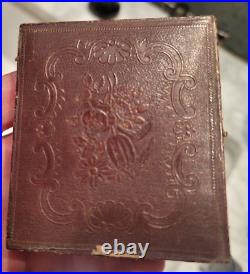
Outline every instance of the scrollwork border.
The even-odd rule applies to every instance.
[[[23,89],[24,79],[24,61],[25,51],[24,40],[25,35],[23,33],[22,35],[22,48],[21,53],[23,65],[22,72],[22,88],[20,89]],[[210,132],[210,136],[213,136],[213,132],[214,128],[213,124],[214,122],[213,105],[211,101],[210,106],[210,111],[212,108],[212,113],[210,116],[210,125],[211,123]],[[21,95],[22,97],[22,92],[20,92],[20,96],[19,115],[19,120],[22,115],[21,116],[22,106],[22,100]],[[212,149],[214,142],[214,138],[211,139],[211,160],[213,163],[213,149]],[[214,97],[214,96],[211,92],[211,86],[210,89],[210,100],[213,101]],[[214,166],[212,163],[212,174],[214,174]],[[212,175],[212,180],[215,181],[215,177],[213,176]],[[14,230],[14,225],[12,228],[12,234]],[[17,183],[15,192],[16,194],[17,188]],[[208,26],[206,24],[206,26],[208,30]],[[20,153],[16,152],[16,153],[20,155]],[[14,213],[15,211],[15,205],[14,207]],[[163,26],[161,27],[165,27],[167,26]],[[14,219],[14,215],[13,213],[13,217]],[[210,66],[212,65],[210,64],[209,64]],[[209,68],[210,70],[212,69],[210,68]],[[181,27],[183,27],[182,25]],[[209,49],[208,50],[209,52]],[[19,85],[20,87],[20,84]]]

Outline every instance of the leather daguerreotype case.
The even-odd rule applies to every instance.
[[[146,258],[194,261],[228,261],[229,249],[225,185],[223,138],[220,86],[215,19],[211,17],[190,17],[184,18],[34,24],[25,24],[20,27],[16,108],[12,165],[7,244],[8,249],[65,253],[93,254],[102,243],[111,243],[116,239],[123,243],[150,243]]]

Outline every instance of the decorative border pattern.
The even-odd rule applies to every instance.
[[[149,43],[145,40],[132,43],[119,40],[98,41],[93,43],[85,42],[84,45],[80,39],[75,47],[66,47],[54,53],[48,57],[45,66],[45,80],[40,83],[36,81],[33,89],[37,92],[46,92],[48,99],[48,106],[40,106],[34,111],[34,115],[41,123],[37,131],[38,137],[42,137],[42,143],[33,149],[35,153],[43,151],[47,165],[45,171],[41,174],[30,176],[30,183],[42,185],[41,189],[40,203],[41,211],[48,220],[56,224],[68,224],[74,222],[76,214],[82,209],[90,231],[107,230],[114,228],[129,232],[138,218],[145,223],[145,228],[166,229],[174,225],[181,220],[186,213],[185,209],[187,193],[196,191],[199,185],[199,179],[193,174],[184,175],[182,167],[184,158],[192,158],[196,156],[197,149],[193,143],[179,143],[174,153],[172,163],[172,173],[175,183],[167,186],[166,198],[177,203],[176,210],[165,216],[154,215],[154,207],[149,203],[137,205],[136,213],[129,209],[121,202],[117,204],[112,200],[100,203],[86,212],[84,202],[77,200],[63,200],[67,207],[63,213],[52,207],[51,198],[60,192],[60,182],[52,177],[55,166],[55,159],[54,150],[48,138],[55,133],[54,120],[58,111],[62,110],[65,101],[64,90],[58,87],[58,83],[63,79],[64,75],[56,69],[58,62],[66,56],[71,56],[77,66],[94,59],[101,64],[112,65],[124,61],[131,56],[131,50],[135,50],[137,60],[143,65],[151,65],[154,59],[160,54],[166,57],[168,66],[163,72],[163,77],[172,84],[171,91],[171,102],[176,115],[185,120],[178,123],[188,125],[187,119],[194,117],[196,113],[195,108],[189,100],[189,104],[185,104],[183,97],[196,88],[196,81],[194,77],[183,72],[183,59],[180,53],[175,47],[163,42]],[[137,105],[132,105],[136,100],[137,93],[134,89],[132,93],[126,92],[126,98],[123,91],[119,93],[118,78],[114,72],[112,77],[103,75],[100,80],[96,82],[91,74],[86,74],[83,78],[83,84],[88,92],[83,101],[85,111],[82,115],[83,124],[85,128],[86,138],[80,137],[74,137],[74,141],[78,147],[80,154],[80,169],[78,175],[84,183],[88,182],[92,188],[100,181],[106,181],[110,176],[112,181],[116,181],[113,175],[115,168],[132,177],[127,167],[137,159],[136,147],[133,140],[141,140],[151,131],[151,121],[147,121],[138,113],[146,111],[148,104],[144,103]],[[111,209],[117,211],[116,218],[110,218]],[[127,112],[124,118],[124,108]],[[98,100],[94,100],[95,93]],[[94,136],[95,140],[89,141]],[[132,99],[128,94],[132,94]],[[120,107],[123,111],[119,112]]]
[[[212,138],[214,135],[214,121],[215,121],[214,117],[214,113],[213,106],[214,96],[212,92],[211,91],[211,86],[210,88],[210,103],[209,108],[210,106],[209,114],[210,112],[210,126],[211,124],[210,130],[211,150],[211,160],[213,163],[214,155],[214,149],[213,151],[214,143],[214,138]],[[20,97],[19,114],[19,120],[22,115],[21,116],[22,104],[22,92],[20,92]],[[215,184],[215,175],[214,166],[212,163],[212,180]],[[23,57],[24,49],[24,41],[22,42],[22,46],[21,53]],[[209,73],[211,73],[211,63],[209,63],[208,64],[209,67]],[[208,24],[205,25],[200,25],[203,27],[205,26],[208,31]],[[209,53],[208,51],[208,61],[209,62],[209,57],[210,51]],[[208,50],[209,51],[209,41],[206,42],[208,43]],[[22,77],[24,74],[24,70],[22,70]],[[12,228],[12,234],[14,229],[14,224]],[[16,187],[15,194],[17,190],[17,182],[16,184]],[[165,25],[164,25],[160,27],[169,27]],[[15,135],[17,135],[17,130],[15,130]],[[24,79],[22,79],[22,84],[23,86]],[[14,206],[14,212],[12,212],[15,213],[15,204]],[[211,74],[209,78],[211,81]],[[24,40],[24,34],[22,37],[23,39]],[[193,26],[188,26],[187,24],[187,27],[191,27]],[[186,26],[180,26],[182,28]],[[207,39],[208,40],[208,36],[207,35]],[[22,60],[23,62],[24,64],[24,60]],[[13,214],[13,218],[14,218],[14,214]],[[19,155],[18,151],[17,154]],[[135,29],[137,29],[136,26]],[[215,189],[215,187],[212,188]],[[177,27],[179,26],[174,26]],[[125,28],[120,28],[123,29]],[[71,31],[73,30],[68,30]]]

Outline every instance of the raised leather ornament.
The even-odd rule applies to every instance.
[[[202,262],[227,261],[229,257],[222,126],[220,87],[215,20],[211,17],[190,17],[184,18],[33,24],[20,25],[17,92],[8,225],[7,245],[9,249],[66,253],[90,254],[105,242],[111,243],[116,239],[124,243],[150,243],[146,258],[154,258]]]

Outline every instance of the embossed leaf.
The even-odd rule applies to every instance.
[[[123,125],[118,125],[118,130],[123,133],[132,138],[137,139],[135,140],[140,140],[147,136],[150,131],[152,127],[152,123],[150,121],[146,121],[143,117],[138,117],[134,118],[134,116],[132,120],[131,118],[131,121],[127,121],[131,123],[131,125],[129,128],[124,125],[124,122]]]
[[[151,129],[152,125],[150,121],[146,121],[141,128],[141,130],[137,133],[137,137],[139,140],[144,138],[149,132]]]
[[[126,136],[121,134],[118,134],[118,135],[110,137],[107,142],[107,149],[109,156],[111,160],[117,168],[127,167],[130,163],[134,162],[135,156],[135,148],[132,142],[129,137]]]
[[[100,80],[95,82],[94,84],[94,88],[98,91],[96,92],[103,94],[108,92],[109,90],[109,86],[107,78],[103,75]]]
[[[133,121],[138,124],[143,124],[147,121],[141,116],[137,116],[133,118]]]
[[[105,86],[106,80],[105,76],[103,75],[99,81],[95,82],[95,83],[94,87],[98,89],[101,89]]]
[[[92,106],[96,108],[97,109],[99,109],[105,112],[109,112],[110,110],[110,105],[103,103],[104,102],[100,99],[98,100],[92,100],[91,102]]]

